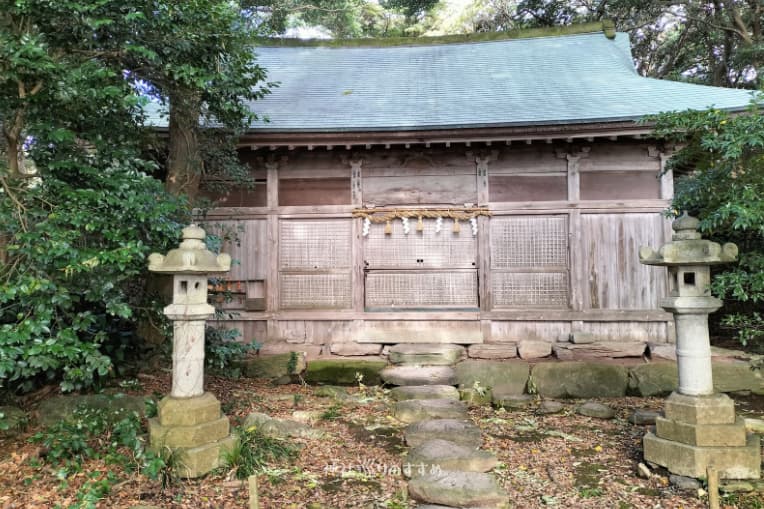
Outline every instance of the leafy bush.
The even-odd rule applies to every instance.
[[[265,435],[254,426],[236,431],[240,441],[232,450],[225,455],[225,468],[231,471],[237,479],[245,479],[267,466],[270,462],[294,459],[298,453],[298,448],[294,445],[283,439],[276,438]]]
[[[237,365],[237,362],[243,360],[247,353],[257,350],[261,345],[254,340],[247,343],[243,343],[236,340],[240,335],[238,330],[212,326],[206,327],[205,346],[205,363],[210,372],[222,374],[232,378],[237,378],[240,374],[240,369]]]
[[[0,230],[6,231],[6,248],[10,262],[0,267],[0,387],[14,383],[16,389],[29,390],[39,383],[62,380],[61,389],[72,390],[89,386],[113,369],[113,359],[119,359],[134,341],[131,334],[137,311],[145,306],[146,255],[153,250],[163,251],[176,242],[185,205],[183,201],[167,195],[159,182],[140,171],[146,163],[132,157],[124,161],[102,160],[99,156],[73,152],[63,161],[56,156],[48,160],[41,158],[37,164],[50,170],[38,184],[18,195],[25,214],[20,221],[18,206],[7,200],[0,200]]]
[[[656,133],[669,140],[682,143],[683,147],[670,161],[670,167],[677,171],[676,194],[673,205],[675,211],[687,211],[701,220],[700,227],[707,237],[719,242],[735,242],[740,248],[740,261],[736,265],[720,267],[715,273],[712,288],[714,294],[728,301],[725,306],[722,324],[737,331],[738,337],[744,346],[764,339],[764,318],[760,312],[764,296],[764,117],[759,106],[753,103],[746,115],[734,115],[717,110],[665,114],[657,117]]]

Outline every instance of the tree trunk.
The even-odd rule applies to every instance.
[[[202,169],[202,163],[198,141],[199,120],[201,112],[201,99],[196,95],[181,89],[170,93],[170,108],[168,154],[166,188],[170,193],[176,195],[185,194],[192,200],[197,195]]]

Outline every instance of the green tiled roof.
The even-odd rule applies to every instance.
[[[640,77],[634,69],[628,36],[620,32],[611,40],[601,32],[576,35],[445,44],[407,45],[376,47],[258,47],[258,63],[267,69],[269,80],[280,84],[270,95],[251,104],[253,111],[270,121],[252,124],[252,132],[321,132],[411,130],[544,125],[637,120],[645,115],[674,110],[716,108],[734,110],[746,108],[751,98],[749,91],[712,87]]]

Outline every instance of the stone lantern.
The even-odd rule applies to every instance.
[[[738,250],[735,244],[728,243],[723,246],[702,238],[698,231],[699,221],[685,214],[673,222],[673,240],[656,251],[648,247],[641,247],[639,254],[641,264],[667,266],[669,275],[669,296],[660,302],[660,306],[674,315],[676,327],[676,351],[679,382],[678,389],[666,399],[664,416],[656,419],[655,433],[648,432],[643,440],[645,460],[666,467],[671,473],[696,478],[706,477],[709,465],[717,470],[721,478],[734,479],[759,478],[761,461],[759,438],[755,435],[747,435],[743,421],[735,416],[734,403],[727,395],[714,393],[708,323],[708,315],[720,308],[722,302],[710,294],[710,266],[736,261]]]
[[[192,224],[182,230],[183,239],[178,248],[172,250],[165,256],[155,253],[149,255],[149,271],[173,275],[173,292],[172,303],[164,308],[164,313],[173,323],[173,362],[171,394],[158,403],[158,417],[149,420],[150,445],[155,449],[170,448],[178,459],[178,473],[184,477],[199,477],[218,467],[221,454],[235,445],[236,439],[231,435],[228,418],[221,413],[220,403],[212,394],[204,392],[204,358],[205,322],[214,315],[214,308],[207,301],[208,275],[229,272],[231,259],[228,254],[214,254],[206,248],[204,229]]]

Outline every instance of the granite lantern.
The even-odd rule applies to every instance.
[[[170,448],[178,457],[178,474],[184,477],[199,477],[217,467],[222,453],[234,446],[236,439],[231,435],[228,418],[221,413],[220,403],[212,394],[204,392],[204,358],[205,322],[214,315],[214,308],[207,301],[208,276],[230,271],[230,255],[213,253],[206,248],[204,230],[194,224],[183,229],[183,239],[178,248],[172,250],[165,256],[155,253],[149,255],[149,271],[173,275],[173,302],[164,308],[164,313],[173,323],[173,353],[172,388],[170,394],[158,403],[158,417],[149,420],[150,445],[155,449]]]
[[[648,247],[641,247],[639,254],[641,263],[667,267],[669,276],[669,296],[660,302],[660,306],[674,315],[676,327],[676,350],[679,381],[677,390],[666,399],[664,416],[656,419],[655,433],[648,432],[643,440],[645,460],[665,467],[672,473],[696,478],[705,477],[709,466],[714,467],[721,478],[736,479],[758,478],[760,474],[760,447],[758,435],[747,435],[742,419],[736,417],[733,400],[723,394],[714,394],[708,323],[708,315],[718,309],[722,302],[710,294],[710,266],[719,264],[735,262],[738,251],[737,246],[730,243],[722,245],[702,238],[698,231],[699,221],[685,214],[673,222],[673,240],[656,251]]]

